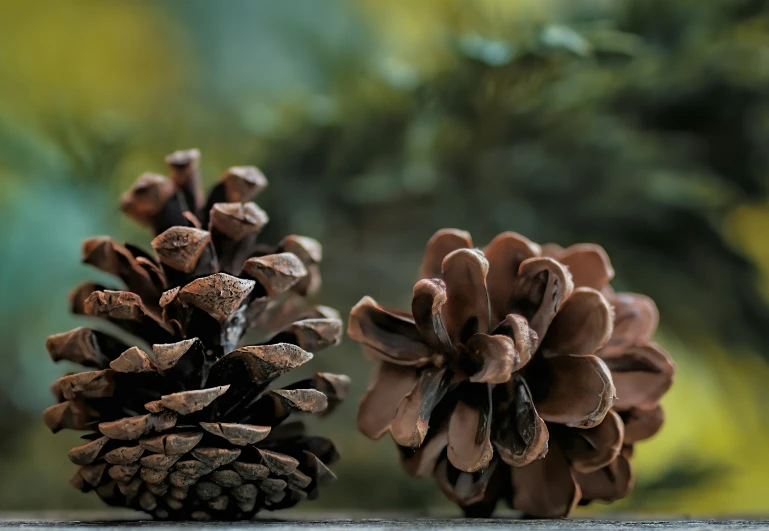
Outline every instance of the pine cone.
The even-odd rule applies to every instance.
[[[333,309],[307,306],[302,297],[318,288],[321,247],[314,239],[289,235],[276,246],[258,244],[255,239],[268,217],[251,199],[268,184],[256,167],[230,167],[205,201],[199,188],[198,151],[179,151],[167,157],[172,179],[145,173],[120,202],[123,211],[158,234],[152,242],[157,258],[131,245],[122,245],[106,237],[87,240],[83,246],[83,261],[119,278],[128,291],[117,291],[92,283],[83,283],[70,294],[73,312],[102,319],[113,326],[103,330],[80,328],[48,338],[47,348],[54,361],[69,360],[94,370],[61,377],[52,388],[59,403],[45,410],[44,420],[53,433],[63,429],[85,430],[84,444],[69,451],[69,459],[80,467],[70,483],[84,492],[94,490],[108,504],[143,510],[160,519],[246,519],[261,509],[280,509],[317,496],[319,483],[334,476],[326,466],[339,456],[328,439],[305,435],[302,422],[284,423],[292,412],[325,413],[346,396],[348,377],[323,373],[278,390],[267,389],[273,380],[310,360],[314,351],[339,343],[342,323]]]
[[[667,354],[649,340],[657,324],[656,307],[646,296],[613,293],[608,285],[614,274],[605,251],[596,245],[578,245],[565,249],[551,245],[542,247],[515,233],[502,233],[482,250],[474,249],[469,233],[442,229],[429,240],[419,282],[415,285],[411,313],[385,310],[366,296],[351,311],[348,333],[377,364],[377,371],[359,408],[358,429],[374,440],[389,432],[401,451],[403,464],[408,473],[419,476],[433,474],[444,493],[470,516],[490,516],[500,498],[516,509],[541,518],[566,516],[579,501],[620,499],[630,490],[632,444],[657,432],[663,419],[658,401],[671,385],[674,368]]]

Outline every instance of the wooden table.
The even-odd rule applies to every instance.
[[[253,530],[262,528],[277,531],[296,529],[313,529],[357,531],[400,529],[450,529],[454,531],[471,530],[475,531],[508,529],[513,530],[535,530],[544,531],[569,529],[605,531],[618,529],[701,530],[709,529],[726,530],[738,530],[769,529],[769,519],[665,519],[655,520],[633,519],[604,519],[600,520],[580,519],[542,520],[433,518],[371,517],[353,518],[334,514],[292,515],[283,518],[265,517],[246,522],[153,522],[136,513],[116,511],[105,513],[46,513],[0,514],[0,529],[63,529],[70,531],[79,529],[90,530],[97,528],[136,528],[146,531],[154,530],[183,529]]]

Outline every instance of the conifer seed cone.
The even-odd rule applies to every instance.
[[[605,251],[597,245],[581,244],[564,249],[554,245],[540,246],[513,232],[502,233],[481,250],[474,247],[468,232],[446,229],[437,232],[428,242],[420,278],[414,288],[411,312],[388,311],[366,296],[351,310],[348,335],[362,344],[366,355],[376,361],[376,371],[359,408],[358,427],[367,436],[376,440],[388,432],[399,447],[406,472],[419,476],[433,475],[443,492],[470,516],[489,516],[501,498],[515,509],[536,517],[564,517],[578,504],[595,500],[610,501],[624,497],[632,487],[632,445],[655,434],[664,420],[659,400],[672,384],[675,368],[667,353],[650,340],[659,320],[656,306],[647,296],[613,292],[609,285],[614,273]]]
[[[108,504],[140,509],[160,519],[248,519],[261,509],[277,510],[317,496],[319,483],[334,477],[328,466],[339,456],[330,440],[305,434],[302,422],[285,422],[293,412],[326,413],[347,395],[348,377],[324,372],[280,389],[269,389],[270,382],[313,359],[313,353],[339,342],[343,326],[334,309],[308,306],[303,297],[319,287],[320,245],[314,240],[292,234],[273,247],[256,241],[268,217],[251,199],[268,184],[256,167],[230,167],[205,199],[201,193],[197,150],[175,152],[166,158],[171,178],[145,173],[121,200],[122,211],[154,232],[153,254],[105,237],[88,239],[83,246],[83,261],[118,278],[123,285],[109,287],[86,282],[70,293],[73,312],[103,320],[108,327],[80,328],[48,338],[47,348],[54,361],[64,360],[85,366],[89,371],[70,374],[54,382],[52,389],[58,403],[44,411],[44,421],[54,433],[63,429],[84,430],[83,444],[70,450],[69,459],[79,467],[71,482],[78,490],[95,492]]]

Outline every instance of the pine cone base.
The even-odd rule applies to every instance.
[[[246,444],[238,446],[211,434],[192,431],[177,432],[131,441],[118,441],[103,436],[71,450],[70,457],[74,462],[82,464],[71,480],[73,486],[84,492],[94,491],[109,505],[130,507],[147,512],[160,519],[183,520],[235,520],[250,519],[261,509],[273,510],[287,508],[305,499],[317,497],[317,484],[333,475],[322,462],[333,460],[330,454],[320,458],[307,449],[312,445],[298,440],[284,441],[274,447],[280,448],[293,447],[283,453]],[[100,457],[92,458],[97,450]]]

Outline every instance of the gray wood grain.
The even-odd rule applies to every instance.
[[[116,511],[103,513],[70,513],[0,514],[0,529],[26,529],[47,530],[62,529],[68,531],[107,528],[140,529],[144,531],[178,529],[188,530],[213,528],[230,531],[249,530],[260,528],[278,531],[293,529],[312,529],[358,531],[401,529],[450,529],[454,531],[471,530],[475,531],[504,529],[545,531],[570,529],[587,530],[643,529],[684,530],[690,531],[711,529],[722,530],[740,530],[769,529],[769,519],[732,519],[716,520],[674,519],[646,520],[629,518],[593,520],[584,519],[541,520],[491,519],[472,520],[459,518],[354,518],[336,514],[310,515],[291,515],[291,519],[263,517],[247,522],[153,522],[136,513]]]

